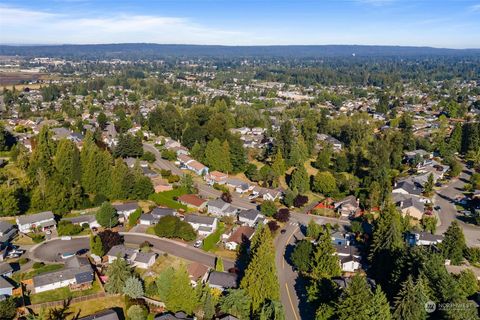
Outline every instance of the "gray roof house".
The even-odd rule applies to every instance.
[[[223,291],[223,290],[231,288],[237,288],[238,285],[237,280],[238,282],[238,277],[236,274],[232,273],[215,271],[211,271],[208,278],[207,282],[209,283],[210,287],[219,289]]]
[[[217,226],[217,218],[213,217],[197,215],[193,214],[188,214],[187,216],[186,214],[184,221],[189,223],[200,235],[206,236],[212,233],[216,230]]]
[[[97,228],[100,227],[100,226],[97,221],[95,215],[80,215],[80,216],[68,218],[64,218],[63,220],[69,221],[73,224],[79,225],[88,224],[90,228],[97,227]]]
[[[143,225],[153,225],[157,223],[162,217],[169,216],[175,216],[177,212],[173,209],[167,208],[156,207],[148,214],[142,214],[139,220],[139,223]]]
[[[247,210],[243,210],[239,212],[238,216],[238,220],[243,224],[253,227],[259,222],[261,221],[263,222],[264,221],[264,217],[261,213],[261,212],[255,209],[249,209]]]
[[[422,188],[419,186],[414,182],[409,179],[407,180],[403,180],[396,183],[392,191],[392,193],[399,193],[417,195],[421,195],[422,193]]]
[[[0,221],[0,242],[7,242],[9,241],[16,235],[17,231],[16,227],[13,225],[5,221]]]
[[[94,279],[94,272],[87,258],[75,256],[66,261],[65,268],[60,270],[42,274],[33,277],[34,292],[37,293],[69,286],[73,286],[88,285],[92,283]]]
[[[12,292],[15,287],[8,279],[2,276],[0,276],[0,296],[11,296],[12,294]]]
[[[1,263],[0,264],[0,276],[10,277],[11,276],[13,272],[13,268],[12,267],[9,263],[3,262]]]
[[[222,217],[223,216],[235,216],[238,211],[238,209],[230,204],[224,201],[220,198],[216,198],[218,199],[208,201],[207,206],[208,213],[213,215]]]
[[[78,319],[81,320],[119,320],[119,318],[117,314],[114,310],[110,309],[107,309],[100,312],[84,317]]]
[[[139,208],[138,203],[136,202],[126,202],[128,203],[118,204],[113,204],[113,206],[116,210],[118,215],[119,215],[120,220],[124,220],[128,219],[129,215]]]
[[[35,214],[19,216],[16,219],[17,224],[20,232],[25,233],[30,232],[39,227],[43,230],[45,230],[56,227],[56,223],[53,212],[49,211],[45,211],[47,212],[42,212]]]
[[[108,251],[109,252],[105,255],[108,257],[108,262],[111,263],[119,257],[126,260],[130,262],[134,256],[136,252],[136,250],[132,248],[129,248],[122,244],[114,246]]]

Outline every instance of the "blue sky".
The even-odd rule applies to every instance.
[[[91,0],[14,0],[6,1],[0,0],[0,43],[17,44],[114,43],[139,42],[162,43],[241,45],[334,44],[407,45],[458,48],[480,48],[480,0],[290,0],[138,0],[134,1],[120,0],[95,1]]]

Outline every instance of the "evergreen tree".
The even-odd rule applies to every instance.
[[[335,177],[329,172],[327,171],[323,171],[325,172],[318,172],[315,176],[313,180],[312,190],[323,194],[326,196],[331,196],[337,192],[338,191]]]
[[[197,141],[195,141],[195,143],[192,148],[190,153],[193,158],[200,162],[203,162],[204,160],[205,151],[202,145]]]
[[[52,174],[54,166],[52,164],[53,157],[56,151],[55,144],[52,138],[52,134],[48,127],[49,126],[43,126],[40,131],[36,138],[36,145],[33,150],[30,162],[29,170],[32,177],[36,177],[36,175],[41,169],[48,177]]]
[[[272,169],[276,177],[280,177],[284,175],[286,170],[286,165],[281,152],[278,148],[272,164]]]
[[[198,304],[198,299],[195,292],[194,288],[191,287],[189,276],[185,266],[181,265],[174,273],[174,276],[171,283],[171,288],[165,301],[167,308],[175,312],[179,311],[183,311],[191,315]]]
[[[220,309],[222,312],[230,314],[242,320],[250,319],[250,313],[251,301],[245,290],[241,289],[230,289],[220,300]]]
[[[205,150],[205,160],[207,164],[211,170],[216,170],[227,173],[232,171],[232,166],[230,160],[230,154],[229,149],[228,142],[222,144],[216,137],[213,141],[208,142],[207,146]]]
[[[120,159],[115,160],[115,165],[112,169],[111,174],[111,185],[109,197],[112,199],[128,199],[132,192],[134,180],[133,175],[128,168],[125,163]]]
[[[290,154],[292,147],[293,127],[291,121],[287,120],[282,123],[278,132],[276,141],[277,143],[277,148],[280,149],[284,159],[289,159]]]
[[[142,282],[137,278],[135,277],[129,277],[125,282],[124,288],[123,289],[123,293],[133,299],[137,299],[142,297],[144,294],[144,290]]]
[[[325,229],[320,236],[315,247],[313,251],[313,256],[311,264],[311,278],[318,280],[323,278],[327,278],[329,279],[333,277],[341,275],[341,270],[338,258],[335,254],[335,249],[332,244],[331,238],[328,229]]]
[[[339,320],[348,320],[352,319],[361,320],[370,320],[372,312],[371,304],[372,298],[372,294],[367,284],[365,277],[356,274],[351,280],[344,293],[341,297],[337,305],[337,316]],[[417,319],[415,318],[404,318],[407,319]]]
[[[244,171],[247,164],[247,156],[245,150],[243,146],[243,141],[237,136],[230,135],[228,139],[230,160],[232,167],[232,173],[236,173]]]
[[[201,319],[211,319],[214,317],[215,313],[215,299],[210,288],[207,283],[206,285],[197,285],[197,287],[201,288],[201,291],[199,295],[199,310],[194,313]]]
[[[118,223],[118,216],[117,212],[113,206],[109,203],[108,202],[104,202],[98,211],[97,211],[95,216],[98,223],[102,226],[107,228],[111,228],[117,225]]]
[[[290,188],[298,190],[299,193],[302,194],[306,192],[310,189],[310,184],[308,174],[304,166],[303,165],[301,166],[296,168],[293,172],[290,181]]]
[[[223,261],[221,257],[217,257],[216,259],[215,266],[215,270],[221,272],[225,271],[224,270],[224,266]]]
[[[441,252],[445,258],[451,260],[451,264],[458,265],[463,261],[463,253],[466,248],[466,244],[464,235],[462,230],[457,221],[453,221],[446,231],[444,235],[444,239],[440,245]]]
[[[412,277],[413,276],[409,275],[406,281],[402,285],[401,289],[397,296],[395,300],[395,306],[393,314],[393,318],[398,320],[409,319],[426,319],[427,315],[425,308],[425,304],[428,300],[428,299],[424,291],[423,284],[421,280],[414,282]]]
[[[333,154],[333,150],[330,144],[326,144],[318,153],[315,162],[315,167],[320,170],[323,171],[327,170],[330,166],[330,160]]]
[[[111,294],[118,294],[123,293],[126,281],[131,277],[131,271],[125,259],[121,258],[122,257],[117,257],[109,266],[107,270],[106,275],[108,276],[108,280],[105,286],[106,291]]]
[[[373,320],[390,320],[392,317],[389,303],[386,296],[382,290],[380,285],[378,285],[373,295],[371,300],[371,304],[370,319]]]
[[[148,312],[147,311],[144,306],[138,305],[134,305],[130,306],[127,312],[128,319],[131,320],[146,320]]]
[[[285,315],[283,305],[278,301],[269,301],[263,305],[259,315],[259,320],[283,320],[285,319]]]
[[[91,235],[90,238],[90,251],[94,254],[100,257],[103,257],[104,253],[105,254],[102,241],[100,237],[97,235]]]
[[[430,173],[428,177],[428,179],[426,183],[425,184],[424,189],[424,193],[428,195],[430,195],[432,193],[434,185],[434,178],[432,173]]]
[[[295,144],[292,145],[291,150],[289,154],[288,160],[288,164],[291,166],[303,166],[305,162],[308,158],[309,156],[308,149],[304,141],[302,136],[300,136],[297,140]]]
[[[167,301],[169,297],[170,292],[173,288],[172,289],[173,283],[173,279],[175,275],[175,270],[171,267],[170,267],[160,272],[156,280],[156,285],[158,290],[158,294],[161,301]]]
[[[252,302],[252,308],[253,312],[258,312],[266,301],[279,300],[279,290],[275,262],[275,251],[273,247],[273,242],[272,237],[268,228],[263,228],[262,231],[264,239],[261,243],[255,243],[255,249],[252,253],[252,258],[246,270],[245,275],[241,283],[241,288],[245,290]]]
[[[80,163],[80,155],[78,150],[75,144],[71,141],[66,139],[61,139],[57,147],[56,152],[54,159],[54,165],[59,180],[65,186],[71,187],[74,183],[79,183],[81,174]]]

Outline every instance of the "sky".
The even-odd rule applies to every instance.
[[[333,44],[390,45],[427,46],[449,48],[480,48],[480,0],[262,0],[138,0],[134,1],[120,0],[12,0],[8,1],[0,0],[0,44],[86,44],[109,43],[139,43],[247,45],[310,45]]]

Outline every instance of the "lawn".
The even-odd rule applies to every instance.
[[[125,305],[124,304],[124,300],[125,300],[123,296],[106,296],[106,297],[93,300],[85,301],[71,304],[69,310],[75,314],[80,311],[80,317],[84,317],[101,311],[107,309],[114,308],[118,307],[124,309]],[[70,320],[73,316],[69,318]]]
[[[65,266],[62,264],[48,264],[36,269],[31,269],[31,271],[24,273],[17,273],[13,275],[14,280],[19,280],[30,279],[37,275],[62,269]]]
[[[35,244],[31,238],[23,234],[19,233],[15,239],[12,242],[17,245],[33,245]]]
[[[206,237],[203,241],[202,249],[205,251],[209,251],[213,249],[215,246],[220,240],[221,235],[222,235],[225,228],[224,224],[222,222],[218,222],[218,227],[215,232]]]
[[[180,188],[179,188],[171,190],[153,194],[154,195],[150,195],[149,200],[155,201],[154,202],[158,205],[160,205],[168,207],[174,209],[182,209],[186,211],[188,210],[187,206],[183,205],[175,200],[173,198],[177,198],[182,195],[187,193],[186,189]]]
[[[37,304],[46,302],[57,301],[67,299],[70,297],[74,298],[101,292],[101,287],[97,280],[95,280],[92,285],[92,288],[86,290],[80,291],[70,291],[69,287],[66,287],[30,295],[30,300],[31,304]]]

